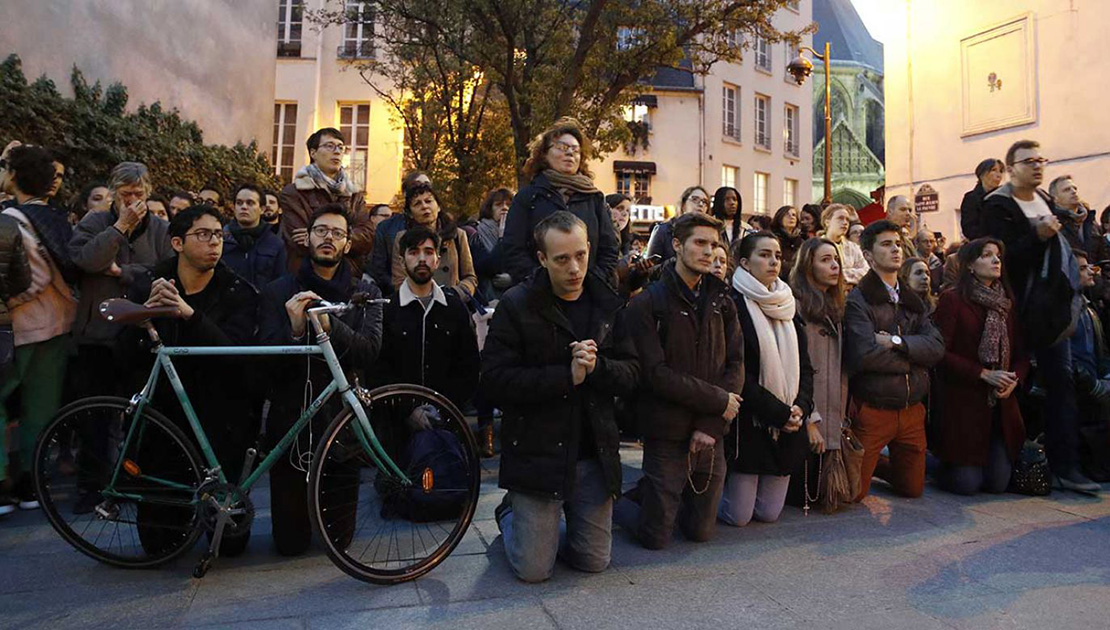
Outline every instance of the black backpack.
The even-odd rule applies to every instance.
[[[397,464],[415,484],[411,486],[388,494],[383,509],[383,517],[395,516],[414,522],[429,522],[456,518],[463,510],[468,500],[469,474],[466,457],[459,438],[452,432],[441,429],[429,429],[415,432]]]

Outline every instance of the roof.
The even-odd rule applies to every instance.
[[[696,88],[693,71],[693,66],[689,57],[684,56],[679,63],[677,68],[667,67],[661,67],[657,68],[655,75],[646,81],[646,82],[654,87],[663,88],[674,88],[691,89]]]
[[[883,47],[881,43],[873,39],[852,4],[851,0],[813,0],[812,18],[819,25],[819,30],[813,37],[813,47],[820,52],[827,41],[831,44],[832,59],[836,60],[860,63],[883,71]]]

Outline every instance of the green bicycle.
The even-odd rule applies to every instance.
[[[255,512],[248,492],[280,457],[287,456],[299,433],[334,395],[340,396],[343,408],[327,427],[312,457],[308,486],[310,519],[331,560],[351,577],[378,584],[392,584],[419,578],[443,561],[460,542],[473,518],[481,479],[477,445],[465,418],[449,400],[432,390],[414,385],[391,385],[368,391],[348,382],[319,316],[341,314],[367,299],[346,304],[319,303],[307,311],[318,341],[314,346],[164,347],[150,319],[173,315],[173,308],[150,308],[124,300],[108,300],[99,307],[102,316],[116,323],[145,326],[157,356],[144,387],[130,399],[97,396],[77,401],[63,408],[40,435],[34,454],[34,479],[41,505],[54,529],[79,551],[99,561],[123,568],[155,568],[191,551],[202,532],[209,532],[210,544],[192,573],[203,578],[217,556],[222,538],[247,534]],[[271,451],[254,467],[258,448],[247,449],[241,480],[227,479],[170,358],[171,356],[323,355],[333,378]],[[192,436],[151,406],[155,388],[164,373],[178,399]],[[446,448],[417,460],[408,453],[417,432],[434,431]],[[90,492],[98,502],[93,510],[74,508]],[[420,502],[439,506],[433,511],[406,508]],[[437,477],[434,471],[446,469],[453,474]],[[420,413],[421,423],[411,422],[415,410]]]

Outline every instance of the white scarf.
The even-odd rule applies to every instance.
[[[737,267],[733,277],[733,287],[743,296],[757,335],[760,351],[760,386],[767,390],[786,405],[793,405],[799,391],[800,365],[797,332],[793,320],[796,312],[794,296],[789,286],[778,278],[770,290],[741,267]]]

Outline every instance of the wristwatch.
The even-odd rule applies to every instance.
[[[895,348],[900,349],[905,349],[904,341],[902,337],[898,335],[891,335],[891,341]]]

